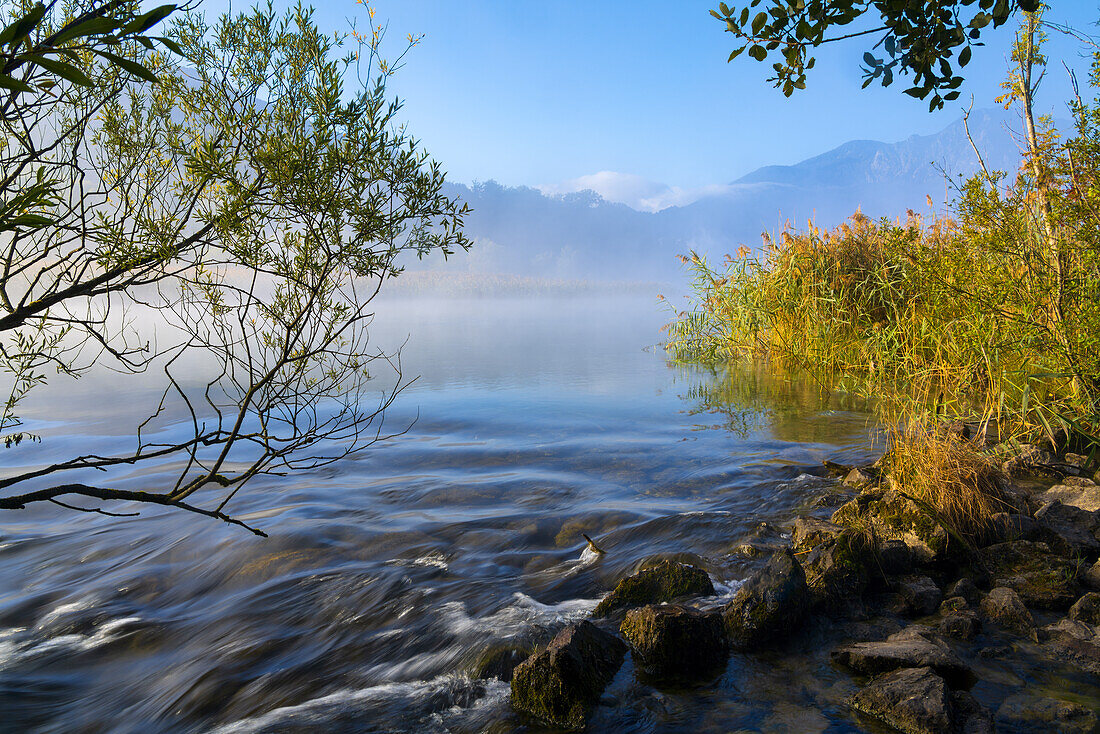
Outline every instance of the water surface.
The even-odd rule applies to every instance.
[[[823,459],[854,462],[871,457],[868,417],[857,400],[751,369],[714,371],[670,364],[657,345],[667,313],[652,298],[396,300],[381,303],[373,337],[379,346],[401,345],[404,376],[420,375],[386,415],[386,428],[408,431],[334,467],[255,483],[229,509],[272,536],[265,540],[214,520],[146,507],[139,518],[108,518],[41,508],[0,516],[0,729],[11,731],[442,732],[541,730],[509,709],[506,683],[472,680],[467,672],[483,650],[497,643],[542,641],[570,620],[583,617],[619,578],[655,554],[692,554],[727,596],[752,566],[738,545],[777,540],[782,524],[832,485],[818,470]],[[709,680],[672,689],[647,681],[628,661],[594,714],[596,731],[847,731],[859,728],[839,702],[851,684],[843,673],[805,665],[797,650],[766,656],[735,656]],[[45,439],[23,463],[124,441],[146,395],[111,376],[93,376],[29,406],[28,418]],[[595,537],[609,553],[595,562],[582,562],[583,532]],[[155,471],[131,476],[135,484],[156,480]],[[378,374],[380,391],[391,376]]]

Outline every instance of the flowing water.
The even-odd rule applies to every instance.
[[[496,644],[542,642],[570,620],[584,617],[616,581],[648,557],[681,554],[705,566],[726,598],[752,568],[738,545],[781,541],[781,525],[834,485],[819,469],[824,458],[853,463],[871,457],[869,420],[858,401],[752,370],[714,371],[671,365],[657,345],[667,315],[651,298],[389,301],[380,307],[375,343],[403,346],[404,375],[420,375],[386,415],[387,427],[407,432],[327,469],[257,482],[230,509],[271,536],[268,540],[203,517],[146,507],[139,518],[114,518],[38,508],[0,516],[0,730],[17,732],[415,732],[542,731],[509,707],[507,684],[468,675],[479,655]],[[860,731],[842,703],[852,684],[821,657],[819,636],[783,653],[732,657],[726,669],[692,685],[660,686],[626,663],[592,718],[592,731]],[[27,413],[45,456],[123,441],[144,398],[108,376],[69,385]],[[588,557],[581,532],[593,536],[608,553]]]

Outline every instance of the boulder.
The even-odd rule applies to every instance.
[[[810,592],[811,604],[833,612],[847,611],[857,601],[868,584],[867,565],[870,558],[863,539],[848,529],[835,538],[814,548],[800,559]]]
[[[981,598],[981,592],[970,577],[962,577],[947,587],[945,594],[946,598],[959,597],[965,599],[968,604],[973,605],[979,603]]]
[[[643,569],[621,580],[612,592],[597,605],[593,612],[594,617],[604,617],[622,609],[656,603],[667,602],[683,597],[697,595],[713,595],[715,591],[709,575],[701,568],[672,561],[664,561],[652,567]]]
[[[992,586],[1012,588],[1026,605],[1044,609],[1064,610],[1068,608],[1077,597],[1076,577],[1077,567],[1074,562],[1053,554],[1047,544],[1028,541],[1012,541],[989,546],[979,551],[980,558],[989,572]]]
[[[721,615],[716,612],[706,612],[678,605],[650,605],[630,610],[619,629],[631,646],[636,661],[648,671],[660,675],[686,675],[704,673],[720,665],[727,658],[727,645]]]
[[[1100,488],[1090,481],[1089,485],[1085,485],[1064,483],[1052,486],[1046,491],[1040,494],[1035,498],[1041,503],[1056,501],[1069,506],[1073,506],[1088,512],[1094,512],[1100,509]]]
[[[791,527],[791,534],[794,547],[799,550],[808,549],[834,539],[846,529],[823,519],[807,516],[797,517]]]
[[[583,620],[564,629],[556,635],[546,648],[537,652],[515,668],[511,682],[512,702],[514,707],[556,726],[577,729],[582,728],[605,688],[622,664],[627,647],[620,639]]]
[[[1100,590],[1100,561],[1097,561],[1084,571],[1080,577],[1080,581],[1087,587],[1094,590]]]
[[[948,612],[942,616],[936,629],[943,635],[963,640],[973,639],[981,630],[981,623],[976,613],[970,610]]]
[[[954,727],[950,692],[944,680],[930,667],[898,669],[875,677],[869,684],[850,699],[850,703],[853,708],[883,721],[892,727],[908,734],[938,734],[951,731]]]
[[[1054,500],[1045,503],[1035,514],[1035,518],[1042,528],[1049,533],[1049,544],[1057,551],[1065,555],[1094,555],[1100,551],[1100,512],[1089,511]]]
[[[830,654],[833,661],[858,672],[872,675],[904,668],[930,668],[950,682],[953,687],[968,688],[975,680],[971,670],[944,642],[929,631],[914,627],[909,627],[879,642],[863,642],[846,645],[836,649]]]
[[[1066,619],[1044,629],[1049,638],[1042,646],[1045,652],[1052,657],[1094,675],[1100,675],[1100,640],[1091,626],[1083,622]]]
[[[757,647],[768,641],[774,641],[791,633],[802,620],[809,605],[810,596],[804,571],[789,549],[774,554],[765,566],[752,575],[737,592],[722,613],[727,632],[734,644],[743,648]]]
[[[1036,696],[1027,689],[1006,699],[997,710],[995,721],[999,731],[1010,732],[1049,732],[1091,734],[1100,730],[1100,715],[1079,704],[1050,698]]]
[[[910,575],[894,579],[891,585],[893,589],[903,597],[908,605],[911,613],[917,616],[926,616],[934,613],[938,608],[942,599],[942,592],[930,577],[918,575]]]
[[[1089,592],[1084,595],[1074,603],[1069,610],[1068,615],[1069,619],[1084,622],[1090,625],[1096,626],[1100,625],[1100,593],[1094,592]]]
[[[890,540],[901,540],[910,548],[915,562],[923,563],[941,559],[946,555],[949,536],[946,530],[915,503],[893,490],[866,490],[835,511],[831,519],[834,523],[872,534],[881,541]]]
[[[1027,635],[1034,626],[1034,619],[1016,592],[1009,588],[1003,587],[996,587],[982,601],[980,606],[982,614],[988,619],[1004,627]]]

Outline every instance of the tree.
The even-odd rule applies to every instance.
[[[337,461],[384,437],[380,417],[403,383],[368,401],[369,365],[392,356],[368,349],[369,304],[385,281],[400,274],[404,257],[469,248],[461,229],[466,207],[440,193],[445,175],[397,120],[401,104],[387,95],[385,83],[401,60],[387,65],[379,53],[384,28],[372,24],[368,34],[324,35],[301,4],[279,16],[270,5],[208,24],[201,15],[180,8],[163,39],[141,35],[175,8],[142,14],[137,3],[92,1],[81,7],[8,2],[9,25],[0,40],[9,55],[20,53],[30,61],[3,67],[0,234],[0,359],[12,387],[0,420],[8,451],[28,453],[0,475],[0,510],[47,501],[77,510],[116,514],[102,506],[135,501],[171,506],[243,525],[227,513],[228,502],[255,476],[290,472]],[[101,364],[126,374],[163,373],[163,393],[125,452],[38,463],[16,411],[30,391],[47,389],[50,373],[77,376]],[[174,466],[172,478],[158,486],[133,485],[122,478],[138,464]],[[72,35],[89,18],[99,19],[88,34]]]
[[[885,87],[893,83],[895,73],[913,75],[913,83],[904,93],[929,101],[930,110],[942,108],[945,101],[957,100],[963,78],[958,72],[970,62],[973,47],[979,44],[983,28],[1003,25],[1017,10],[1038,11],[1042,0],[933,0],[925,3],[902,0],[753,0],[747,5],[730,6],[724,3],[710,13],[725,23],[726,29],[743,42],[730,53],[729,62],[747,50],[749,56],[759,61],[779,57],[773,65],[775,75],[768,79],[787,96],[806,85],[806,72],[814,67],[815,59],[809,52],[826,44],[854,38],[878,38],[873,47],[864,54],[864,88],[877,80]],[[870,26],[848,31],[849,25],[860,20],[870,21]]]

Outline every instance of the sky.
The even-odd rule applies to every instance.
[[[965,70],[967,82],[959,101],[936,113],[928,113],[927,103],[903,95],[904,82],[861,90],[860,59],[869,46],[863,39],[837,44],[821,51],[805,90],[788,99],[766,82],[771,62],[758,63],[744,55],[727,64],[735,40],[708,11],[718,3],[705,0],[611,2],[607,0],[540,2],[526,0],[372,0],[376,20],[387,24],[387,46],[397,53],[410,33],[424,36],[389,83],[390,90],[402,98],[409,129],[457,182],[495,180],[506,185],[537,186],[550,193],[587,188],[637,201],[681,202],[712,186],[725,184],[763,165],[796,163],[855,138],[891,142],[940,130],[959,117],[973,94],[975,108],[992,107],[1005,73],[1014,25],[992,31]],[[1056,34],[1048,45],[1051,69],[1040,91],[1038,109],[1063,116],[1071,90],[1061,60],[1082,71],[1088,68],[1081,44]],[[1060,0],[1046,17],[1096,34],[1099,0]],[[354,0],[328,0],[316,4],[318,25],[329,30],[347,29],[353,17],[365,28],[365,8]],[[201,7],[208,13],[226,8],[226,0],[207,0]]]

